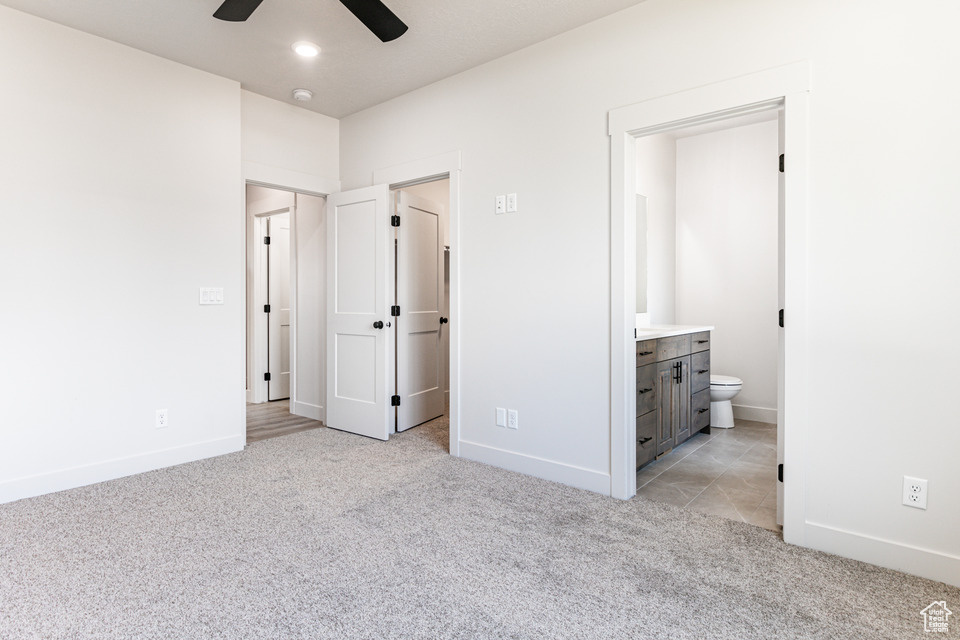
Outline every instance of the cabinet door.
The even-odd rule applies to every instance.
[[[710,351],[708,350],[696,353],[691,356],[691,393],[694,394],[705,389],[709,389],[710,381]]]
[[[656,363],[636,368],[636,374],[637,378],[636,387],[637,393],[636,408],[636,416],[641,416],[656,409],[656,389],[657,367]]]
[[[673,397],[674,407],[674,444],[678,445],[685,441],[690,435],[691,377],[691,359],[689,355],[675,361],[679,364],[679,380],[674,380],[673,384],[674,390]]]
[[[657,456],[673,448],[674,438],[674,410],[675,404],[673,399],[674,387],[673,379],[676,373],[675,362],[671,360],[657,363],[656,387],[657,427]]]
[[[636,419],[636,431],[637,435],[636,456],[636,463],[637,469],[649,462],[655,457],[657,448],[656,441],[656,431],[657,427],[656,420],[656,411],[651,411]]]

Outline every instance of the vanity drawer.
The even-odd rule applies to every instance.
[[[690,409],[691,413],[691,436],[698,432],[702,429],[709,426],[710,420],[710,392],[708,388],[693,394],[691,401]]]
[[[691,338],[690,334],[657,339],[657,362],[673,359],[682,356],[690,354],[691,344]]]
[[[710,382],[710,351],[702,351],[691,355],[691,369],[690,373],[691,381],[691,392],[696,393],[705,389],[709,390]]]
[[[646,413],[652,411],[656,408],[656,364],[651,364],[636,368],[636,415],[641,416]]]
[[[694,353],[710,349],[710,331],[691,334],[691,352]]]
[[[656,362],[657,340],[651,340],[641,341],[636,343],[636,366],[639,367]]]
[[[656,452],[656,412],[652,411],[641,416],[636,419],[636,465],[637,469],[654,459]]]

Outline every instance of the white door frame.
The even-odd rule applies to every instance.
[[[340,192],[340,181],[316,175],[298,172],[251,162],[242,162],[241,191],[241,206],[242,244],[240,248],[240,267],[245,275],[247,267],[247,218],[246,185],[254,185],[299,194],[316,196],[326,198],[329,194]],[[292,337],[291,351],[291,413],[295,413],[296,377],[296,367],[295,338]],[[295,307],[291,306],[291,335],[295,336]],[[247,357],[247,337],[244,331],[243,343],[244,361]],[[244,310],[248,303],[245,286],[241,292]],[[295,245],[295,223],[291,220],[292,245]],[[248,396],[245,389],[242,396],[244,403],[257,400]],[[254,242],[254,254],[263,248],[261,243]],[[292,285],[296,285],[296,268],[292,273]],[[246,426],[245,422],[240,427],[245,438]],[[251,380],[250,384],[256,388],[257,383],[262,381]],[[294,289],[291,293],[293,306],[296,294]],[[266,387],[263,387],[263,401],[266,401]],[[292,247],[291,256],[295,255],[296,249]],[[260,317],[255,313],[254,318]]]
[[[268,356],[268,317],[262,310],[268,302],[267,270],[268,262],[263,240],[266,234],[266,220],[273,216],[289,212],[290,218],[290,249],[289,253],[290,269],[290,393],[289,401],[292,414],[296,400],[297,292],[296,206],[291,206],[254,215],[252,268],[254,275],[252,343],[254,351],[253,356],[253,369],[255,377],[251,380],[252,402],[259,403],[268,401],[268,384],[261,376],[269,367]]]
[[[450,290],[449,313],[449,364],[450,376],[449,437],[450,455],[460,456],[460,339],[461,335],[460,292],[460,208],[461,186],[461,152],[454,151],[445,154],[374,171],[374,184],[386,184],[393,190],[420,183],[449,178],[449,190],[448,217],[450,240]]]
[[[805,516],[804,439],[807,422],[808,364],[806,359],[807,219],[810,65],[806,60],[631,105],[609,111],[608,132],[611,137],[611,348],[611,496],[627,500],[636,493],[635,456],[635,388],[636,238],[635,220],[636,170],[636,138],[685,126],[719,120],[782,104],[785,132],[785,290],[784,371],[784,510],[783,537],[789,543],[803,545]]]

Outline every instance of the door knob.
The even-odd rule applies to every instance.
[[[384,325],[383,322],[378,320],[372,324],[375,329],[382,329]]]
[[[448,319],[444,317],[440,317],[439,321],[441,325],[444,324],[448,323]]]

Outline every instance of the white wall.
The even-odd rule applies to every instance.
[[[637,193],[647,196],[647,229],[645,245],[637,245],[637,265],[646,260],[647,296],[647,310],[652,324],[676,324],[676,299],[677,223],[676,212],[677,190],[677,156],[675,135],[667,133],[637,138]]]
[[[296,197],[297,287],[297,321],[296,396],[294,413],[320,420],[325,419],[325,331],[326,319],[325,292],[326,288],[325,267],[326,242],[324,233],[326,198],[299,194]]]
[[[914,327],[921,318],[925,335],[949,335],[960,308],[954,289],[960,256],[953,245],[960,234],[960,195],[954,185],[960,162],[952,150],[960,140],[960,126],[954,112],[960,87],[946,81],[960,64],[960,46],[953,32],[960,18],[960,4],[952,1],[845,3],[811,0],[709,2],[705,0],[648,0],[625,11],[341,120],[341,166],[345,188],[369,184],[372,171],[460,149],[463,160],[461,246],[461,450],[471,457],[608,492],[610,467],[609,300],[610,141],[605,128],[607,110],[804,59],[811,60],[814,77],[810,101],[808,307],[786,312],[806,315],[810,363],[817,364],[807,403],[805,468],[787,470],[787,477],[804,478],[806,494],[805,544],[960,583],[960,483],[952,453],[960,448],[960,430],[944,414],[943,399],[952,397],[959,346],[948,340],[918,340],[889,328]],[[930,480],[930,506],[923,512],[900,505],[902,475],[911,473]],[[515,215],[494,215],[495,194],[518,192],[522,209]],[[520,430],[495,428],[494,407],[519,408]],[[838,363],[855,371],[840,383],[825,372]],[[898,380],[899,392],[889,393],[889,380]]]
[[[243,448],[245,430],[242,389],[244,332],[240,166],[240,85],[0,6],[0,122],[4,123],[0,153],[0,189],[4,194],[0,240],[0,311],[3,401],[0,410],[0,501],[11,500]],[[199,306],[200,286],[224,287],[223,306]],[[155,410],[169,409],[169,428],[155,430]]]
[[[734,402],[738,417],[776,422],[777,393],[778,305],[778,124],[775,120],[676,139],[677,322],[681,324],[708,324],[716,326],[711,338],[711,368],[714,373],[740,377],[745,384]]]
[[[339,180],[339,121],[335,119],[246,91],[241,91],[242,119],[242,155],[246,174],[248,165],[282,171],[267,174],[283,176],[288,180],[297,179],[322,178],[334,182]],[[302,192],[305,185],[270,182],[271,186],[298,187]],[[326,189],[325,195],[336,189]]]

